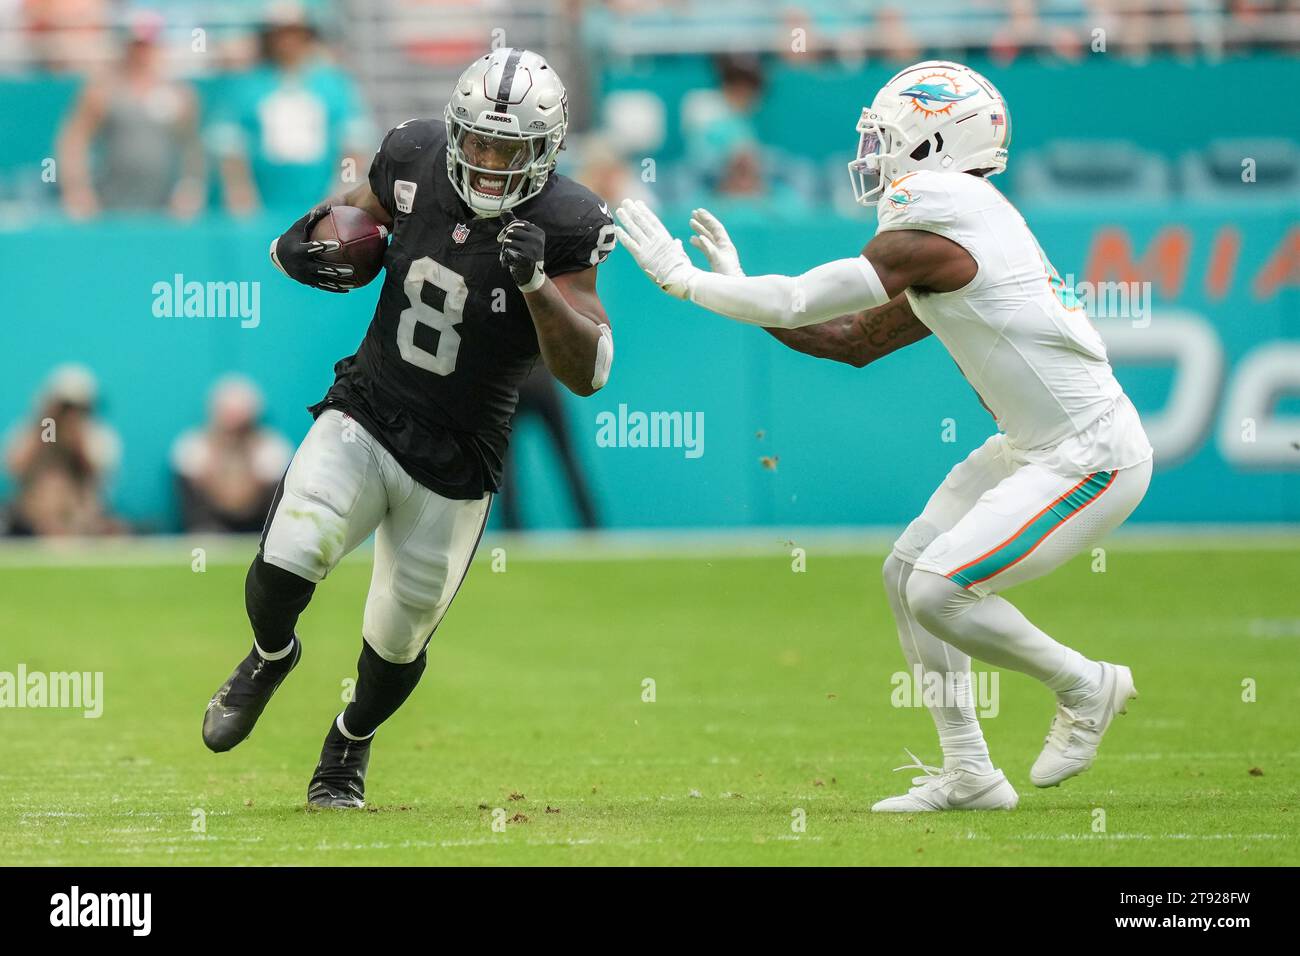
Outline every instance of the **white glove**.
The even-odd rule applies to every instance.
[[[691,237],[690,243],[706,255],[712,271],[719,274],[734,276],[744,276],[736,248],[723,224],[706,209],[701,208],[693,210],[690,224],[696,235]]]
[[[700,270],[692,264],[680,241],[673,238],[655,214],[644,202],[625,199],[615,212],[621,225],[616,225],[615,234],[621,244],[628,250],[645,273],[666,293],[680,299],[688,298],[690,281]]]

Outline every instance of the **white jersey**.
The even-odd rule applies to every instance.
[[[1136,465],[1152,457],[1151,449],[1136,412],[1112,373],[1103,340],[1045,256],[1022,216],[989,181],[969,174],[923,170],[902,177],[885,189],[878,206],[879,231],[915,229],[936,233],[964,247],[978,264],[977,276],[961,290],[943,293],[906,292],[913,312],[945,346],[1010,443],[1029,459],[1062,474],[1081,474]]]

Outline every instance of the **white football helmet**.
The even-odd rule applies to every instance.
[[[527,50],[502,47],[478,59],[459,77],[445,111],[448,176],[461,197],[480,218],[492,218],[537,194],[547,181],[563,145],[568,122],[567,97],[564,85],[542,56]]]
[[[953,62],[935,60],[918,63],[899,72],[878,92],[870,106],[863,109],[857,125],[859,140],[857,156],[847,164],[857,202],[874,206],[886,184],[910,172],[924,169],[960,172],[986,170],[985,176],[1002,172],[1006,168],[1011,118],[1003,97],[989,81],[969,67]]]

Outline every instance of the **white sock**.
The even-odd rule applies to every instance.
[[[1043,682],[1056,693],[1059,699],[1068,706],[1073,706],[1094,695],[1100,690],[1103,673],[1100,663],[1089,659],[1070,648],[1062,646],[1065,654],[1061,669],[1054,675]]]
[[[944,759],[943,770],[961,769],[980,774],[992,773],[995,769],[991,761],[981,728],[977,722],[960,730],[946,729],[939,732]]]
[[[921,626],[910,609],[906,597],[908,580],[913,571],[913,566],[892,554],[884,566],[884,580],[889,603],[894,616],[903,653],[913,671],[920,667],[923,675],[937,672],[945,678],[945,687],[955,690],[952,701],[945,699],[944,705],[928,707],[938,733],[944,757],[944,770],[965,769],[977,773],[988,773],[994,770],[974,708],[970,688],[970,656],[941,640]]]
[[[285,647],[278,651],[272,652],[265,651],[257,643],[255,638],[254,642],[254,646],[259,656],[266,661],[277,661],[285,658],[293,651],[296,640],[296,634]]]
[[[1044,683],[1067,705],[1072,705],[1097,692],[1102,677],[1100,664],[1057,642],[1034,625],[1016,608],[998,595],[979,596],[938,574],[919,570],[908,579],[906,595],[912,611],[925,626],[947,642],[982,661],[1029,675]]]
[[[367,740],[374,736],[374,732],[367,737],[362,737],[355,735],[348,731],[343,721],[344,713],[340,712],[336,719],[336,727],[342,735],[350,740],[359,742]]]

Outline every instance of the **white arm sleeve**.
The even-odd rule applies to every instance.
[[[890,299],[871,263],[862,255],[821,265],[797,277],[775,275],[753,276],[732,276],[700,271],[689,280],[689,300],[710,310],[740,321],[765,327],[790,329],[816,324],[843,315],[885,305]]]

